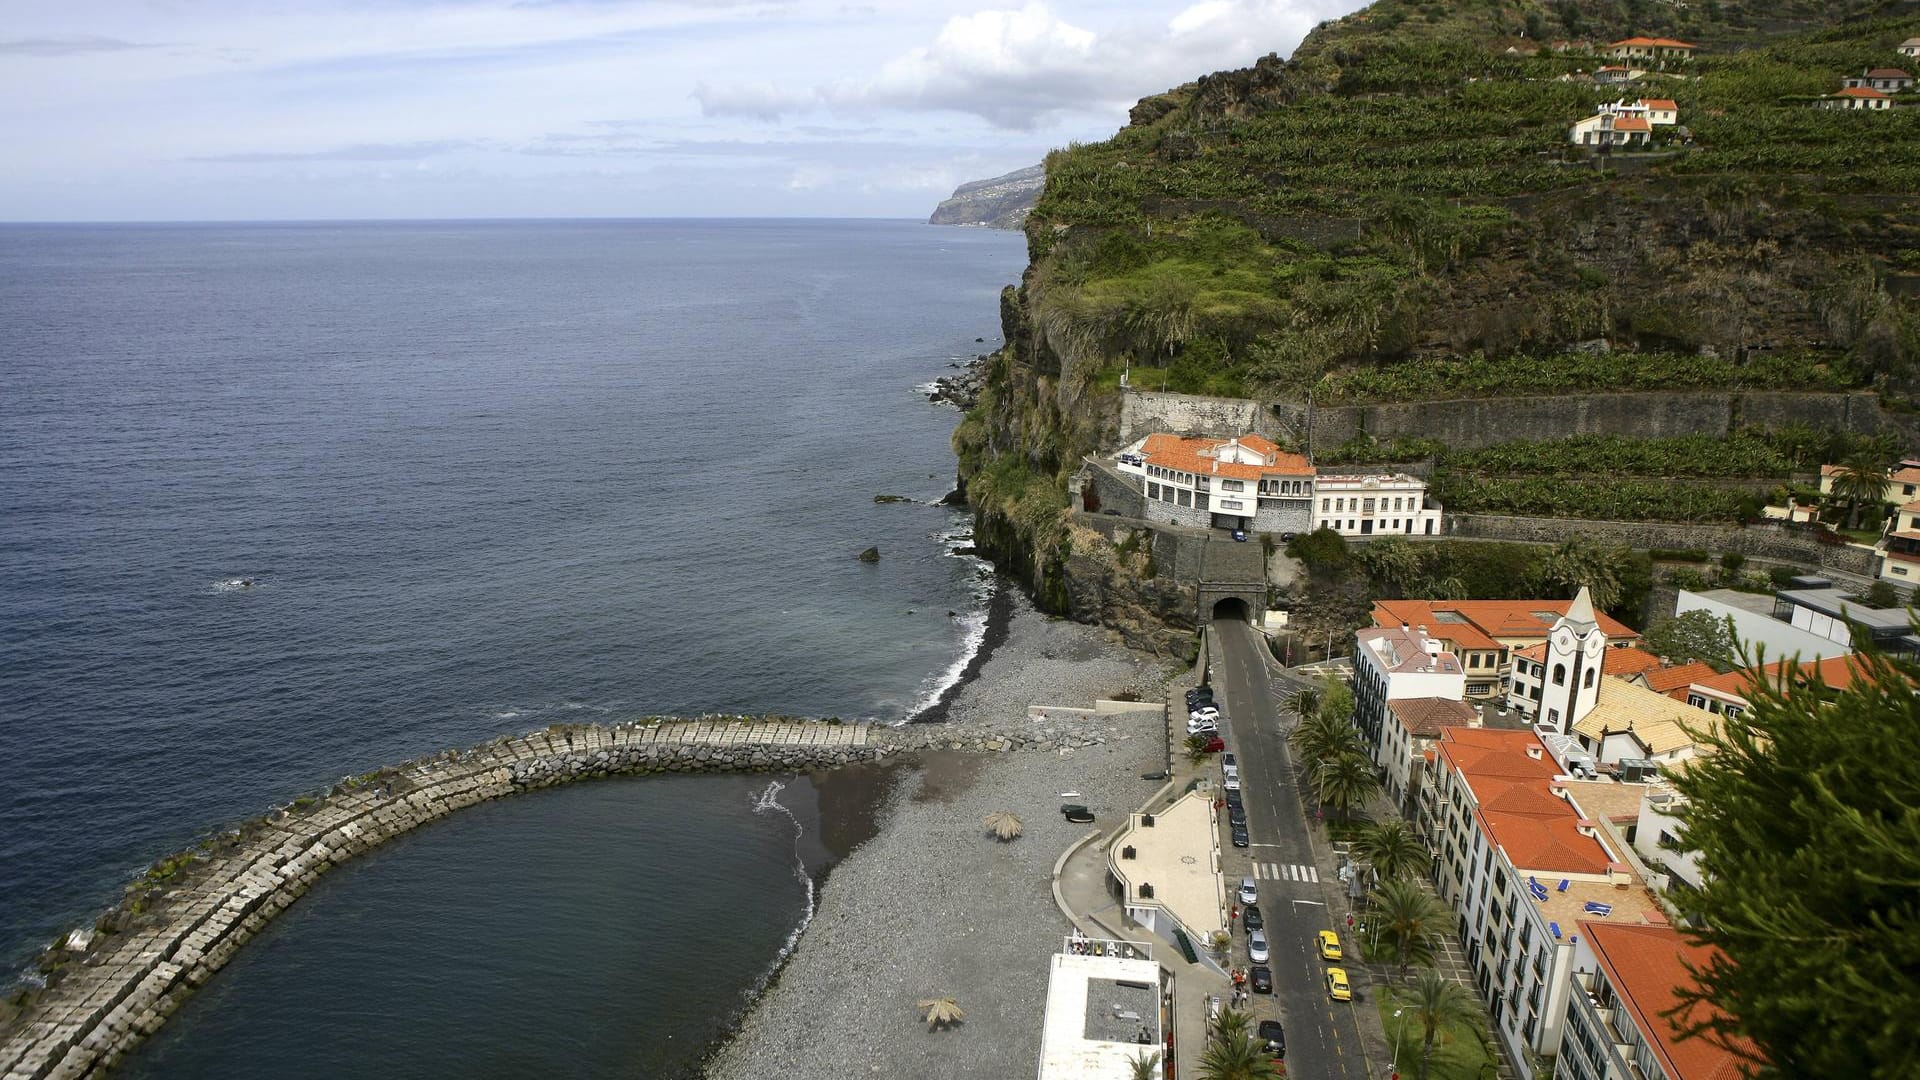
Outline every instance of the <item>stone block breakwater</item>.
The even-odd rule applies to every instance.
[[[404,763],[343,781],[323,796],[307,796],[160,863],[127,889],[127,898],[88,930],[75,931],[40,957],[46,988],[20,996],[0,1026],[0,1075],[8,1080],[99,1076],[148,1035],[272,918],[304,894],[326,870],[413,828],[479,802],[580,779],[625,774],[719,771],[800,771],[884,759],[902,750],[945,743],[930,732],[790,719],[727,717],[601,725],[565,725]]]

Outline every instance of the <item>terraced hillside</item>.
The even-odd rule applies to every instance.
[[[1026,225],[1032,265],[1002,303],[1008,347],[992,361],[986,394],[954,438],[985,541],[1047,595],[1070,550],[1061,509],[1080,455],[1115,436],[1122,371],[1134,387],[1256,398],[1273,405],[1274,433],[1306,443],[1305,408],[1454,400],[1681,393],[1715,395],[1727,422],[1682,447],[1663,444],[1625,407],[1607,430],[1607,476],[1595,478],[1566,432],[1500,428],[1498,409],[1465,448],[1411,418],[1377,434],[1350,408],[1338,438],[1317,446],[1345,462],[1432,458],[1451,510],[1734,521],[1752,509],[1752,495],[1878,434],[1905,443],[1920,362],[1920,107],[1838,112],[1813,105],[1867,67],[1913,66],[1894,46],[1920,32],[1916,3],[1703,3],[1386,0],[1313,32],[1287,62],[1274,57],[1142,100],[1114,139],[1052,153],[1044,193]],[[1621,98],[1671,99],[1679,116],[1644,151],[1600,156],[1569,144],[1568,126]],[[1692,60],[1651,63],[1627,86],[1596,85],[1604,44],[1633,35],[1677,36],[1702,46]],[[1529,455],[1487,456],[1506,440],[1529,440]],[[1792,448],[1760,461],[1749,452],[1755,440]],[[1763,390],[1766,408],[1741,407]]]

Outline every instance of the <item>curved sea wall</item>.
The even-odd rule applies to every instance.
[[[938,745],[941,740],[919,732],[781,718],[730,718],[685,721],[654,720],[610,726],[568,724],[407,763],[343,781],[323,796],[306,797],[156,864],[92,930],[76,930],[40,957],[45,989],[17,996],[0,1028],[0,1076],[15,1080],[97,1076],[147,1036],[274,916],[297,900],[328,869],[422,824],[483,801],[581,779],[622,774],[718,771],[796,771],[884,759],[910,746]]]

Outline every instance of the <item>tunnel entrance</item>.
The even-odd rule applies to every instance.
[[[1233,619],[1245,622],[1251,621],[1251,611],[1246,601],[1236,597],[1230,597],[1219,600],[1213,607],[1212,614],[1214,619]]]

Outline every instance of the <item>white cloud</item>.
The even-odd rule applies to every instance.
[[[1339,0],[1202,0],[1158,24],[1136,20],[1100,32],[1074,24],[1039,0],[1017,9],[991,9],[950,17],[929,45],[915,48],[884,63],[872,75],[798,89],[769,82],[701,86],[695,95],[705,114],[746,116],[769,121],[814,109],[854,111],[888,108],[973,114],[1002,129],[1029,130],[1065,114],[1121,112],[1138,98],[1220,68],[1247,64],[1266,52],[1289,51],[1314,24],[1352,6]]]

